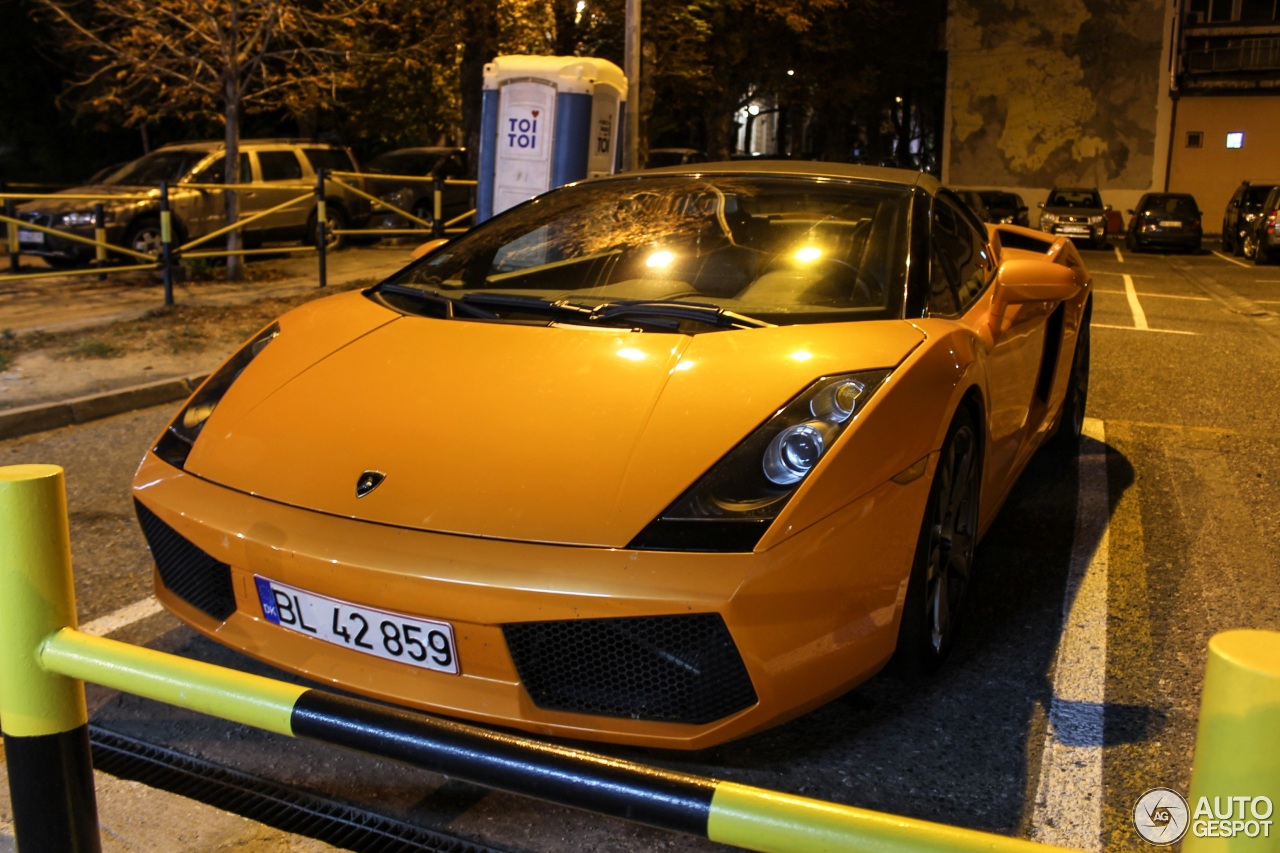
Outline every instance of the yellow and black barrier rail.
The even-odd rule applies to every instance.
[[[644,765],[378,705],[85,634],[76,629],[63,469],[53,465],[0,466],[0,658],[0,718],[9,770],[15,837],[20,853],[93,853],[100,850],[83,682],[94,683],[281,734],[349,748],[489,787],[757,851],[919,853],[1044,853],[1065,848],[861,809]],[[1215,637],[1210,647],[1191,795],[1242,787],[1270,792],[1280,781],[1275,745],[1280,742],[1280,633],[1235,630]],[[1232,852],[1274,850],[1273,839],[1231,838]],[[1185,851],[1218,850],[1205,840],[1188,836]]]
[[[319,259],[319,287],[325,287],[325,254],[331,238],[350,236],[418,236],[438,238],[466,232],[477,211],[473,208],[446,221],[442,210],[445,186],[475,186],[477,182],[429,177],[319,171],[315,186],[299,183],[180,184],[182,189],[212,192],[297,190],[299,194],[270,208],[239,218],[235,222],[182,243],[175,242],[177,235],[169,202],[170,189],[166,181],[160,184],[159,190],[130,195],[13,192],[0,189],[0,222],[5,226],[10,264],[10,275],[0,275],[0,281],[11,281],[144,270],[157,270],[165,279],[165,305],[172,304],[173,265],[185,259],[315,252]],[[285,210],[309,202],[315,203],[317,225],[314,245],[249,249],[196,249]],[[108,241],[103,202],[109,200],[157,203],[162,243],[153,254]],[[23,253],[19,230],[94,248],[92,267],[21,273],[18,258]],[[41,199],[94,202],[94,237],[86,237],[71,230],[19,219],[13,202]],[[335,187],[368,201],[372,211],[389,210],[412,224],[405,228],[365,228],[335,227],[329,220],[326,209]],[[368,192],[362,183],[369,178],[432,184],[433,216],[428,220]],[[108,264],[109,257],[126,256],[134,262],[128,265]]]

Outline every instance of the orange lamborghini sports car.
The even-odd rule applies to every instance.
[[[1081,428],[1088,383],[1090,277],[1069,240],[1010,225],[986,226],[935,179],[917,172],[791,161],[684,165],[585,181],[530,199],[440,246],[378,285],[310,302],[262,330],[201,386],[145,455],[132,491],[155,560],[158,596],[169,609],[207,637],[290,671],[391,703],[548,735],[674,748],[701,748],[764,729],[824,703],[874,674],[896,655],[908,667],[927,670],[944,657],[957,634],[977,543],[1034,451],[1052,440],[1072,451]]]

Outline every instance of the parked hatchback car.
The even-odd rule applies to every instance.
[[[1014,224],[1029,227],[1029,214],[1027,205],[1019,194],[1007,191],[991,190],[981,190],[979,194],[992,217],[992,221],[1001,224]]]
[[[1133,251],[1149,248],[1181,249],[1190,252],[1200,252],[1202,241],[1202,216],[1199,206],[1192,195],[1179,193],[1147,193],[1141,197],[1136,207],[1128,211],[1131,217],[1126,234],[1126,246]]]
[[[957,195],[961,197],[978,218],[984,222],[991,222],[995,221],[985,203],[980,193],[975,190],[969,190],[961,189],[955,191]]]
[[[224,184],[225,146],[220,140],[166,145],[108,174],[101,182],[62,191],[69,198],[32,200],[17,207],[18,219],[90,239],[94,235],[94,201],[83,196],[98,196],[103,206],[107,242],[155,255],[161,247],[159,183],[167,181],[176,241],[184,242],[226,226],[224,193],[208,185]],[[240,145],[240,182],[254,185],[239,192],[240,219],[274,208],[316,186],[318,170],[358,172],[357,160],[347,148],[327,143],[281,139],[241,140]],[[317,204],[311,199],[272,213],[244,228],[246,246],[270,241],[315,240]],[[73,266],[89,261],[96,251],[93,246],[20,226],[18,236],[21,253],[42,256],[53,266]],[[326,216],[329,233],[354,225],[364,225],[371,207],[363,197],[334,183],[326,182]],[[344,241],[341,235],[332,234],[328,246],[335,249]]]
[[[1256,264],[1266,264],[1280,257],[1280,185],[1271,189],[1260,206],[1243,239],[1243,255],[1252,258]]]
[[[1104,205],[1097,188],[1064,187],[1052,189],[1045,202],[1041,203],[1040,229],[1051,234],[1067,236],[1075,242],[1083,242],[1097,248],[1105,247],[1107,236],[1107,222],[1110,205]]]
[[[1280,179],[1272,180],[1244,180],[1235,190],[1225,209],[1222,230],[1222,249],[1237,255],[1244,255],[1244,241],[1269,192],[1280,184]]]
[[[467,150],[460,147],[411,147],[390,151],[374,157],[366,166],[368,188],[370,193],[421,220],[434,223],[434,187],[431,181],[405,179],[438,177],[447,180],[467,179],[468,172]],[[442,189],[442,217],[446,222],[463,215],[474,207],[473,188],[467,185],[446,183]],[[396,229],[412,228],[417,225],[393,210],[380,208],[375,210],[371,222],[373,228]]]

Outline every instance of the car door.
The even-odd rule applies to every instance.
[[[986,361],[989,440],[984,482],[1001,494],[1012,472],[1020,469],[1022,450],[1043,417],[1044,405],[1036,406],[1037,382],[1045,353],[1047,313],[1042,303],[1006,306],[999,328],[991,335]],[[931,315],[959,315],[981,337],[989,319],[990,284],[996,272],[993,255],[984,231],[946,195],[940,195],[934,200],[931,242]]]
[[[301,196],[309,196],[314,192],[306,178],[304,168],[294,147],[282,146],[277,148],[259,148],[250,152],[255,169],[253,186],[242,193],[241,215],[246,216],[265,212]],[[267,240],[291,240],[305,238],[308,218],[315,203],[309,198],[271,213],[247,228]]]
[[[225,186],[226,155],[219,155],[193,172],[188,184],[201,185],[201,189],[191,189],[188,198],[184,201],[185,209],[175,211],[188,229],[189,236],[194,238],[221,228],[226,224],[226,214],[225,191],[217,188]],[[241,153],[240,158],[241,181],[249,181],[250,169],[248,154]]]

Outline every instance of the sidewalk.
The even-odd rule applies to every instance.
[[[239,849],[277,853],[317,853],[340,849],[316,840],[283,832],[228,812],[142,784],[95,772],[95,792],[103,853],[164,853],[175,850],[198,852]],[[107,384],[111,388],[71,399],[51,400],[0,410],[0,440],[143,407],[182,400],[200,379],[231,353],[204,353],[188,363],[166,360],[162,369],[154,358],[148,369],[120,373],[120,360],[94,359],[56,365],[56,369],[77,371],[87,388]],[[92,277],[52,279],[36,287],[34,282],[0,282],[0,332],[62,331],[90,328],[118,320],[138,317],[163,305],[163,289],[157,285],[99,283]],[[267,263],[286,272],[285,278],[269,282],[183,284],[175,286],[175,303],[230,305],[266,297],[300,293],[317,288],[316,258],[310,255]],[[410,246],[374,246],[343,250],[327,257],[328,286],[367,279],[380,279],[408,263]],[[15,853],[16,843],[10,805],[7,766],[0,751],[0,853]],[[10,375],[23,367],[19,364],[0,374],[0,405],[41,397],[39,389],[16,391],[23,383]]]
[[[141,357],[55,361],[37,352],[22,355],[0,375],[0,440],[186,398],[198,382],[230,354],[230,350],[195,354],[151,353]],[[95,275],[33,281],[0,282],[0,333],[63,332],[95,328],[114,321],[138,318],[164,305],[163,288],[159,282],[98,282]],[[277,280],[234,283],[216,281],[174,285],[174,303],[219,306],[245,303],[264,298],[293,295],[318,290],[317,259],[312,254],[258,262],[285,275]],[[346,248],[328,256],[326,281],[329,288],[364,280],[377,281],[408,263],[410,247],[401,245]]]

